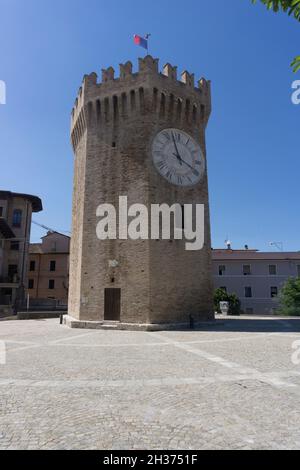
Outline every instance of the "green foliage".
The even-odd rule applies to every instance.
[[[291,64],[292,68],[293,66],[293,71],[296,72],[299,70],[300,70],[300,56],[297,56],[293,61]]]
[[[293,15],[296,20],[300,21],[300,0],[260,0],[269,10],[273,10],[275,12],[282,11],[287,12],[289,16]],[[257,0],[252,0],[252,3],[257,3]]]
[[[214,295],[214,307],[216,312],[220,313],[220,302],[224,301],[229,302],[229,314],[232,315],[240,315],[241,311],[241,304],[239,298],[235,295],[237,294],[228,294],[224,289],[220,288],[219,288],[215,290]]]
[[[260,0],[268,9],[277,12],[282,11],[288,13],[289,16],[293,16],[296,20],[300,22],[300,0]],[[300,55],[294,58],[291,64],[292,69],[293,67],[293,72],[297,72],[300,68]],[[257,3],[257,0],[252,0],[252,3]]]
[[[279,313],[285,315],[300,316],[300,278],[290,278],[285,284],[281,290],[279,295],[279,299],[280,303]]]

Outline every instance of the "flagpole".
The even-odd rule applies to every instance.
[[[151,35],[152,34],[148,33],[145,35],[145,39],[147,40],[147,55],[149,55],[149,39]]]

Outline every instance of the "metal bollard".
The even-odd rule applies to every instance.
[[[63,323],[63,315],[61,312],[60,317],[60,325],[64,324]]]

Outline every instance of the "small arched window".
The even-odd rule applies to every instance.
[[[20,228],[22,223],[22,210],[18,209],[15,209],[13,212],[13,218],[12,223],[13,227],[18,228]]]

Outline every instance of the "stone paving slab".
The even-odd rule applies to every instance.
[[[70,330],[56,320],[0,321],[0,340],[4,340],[7,347],[7,363],[0,366],[0,449],[225,449],[296,449],[300,447],[300,367],[291,362],[293,340],[300,340],[299,321],[251,318],[223,320],[210,330],[147,332]]]

